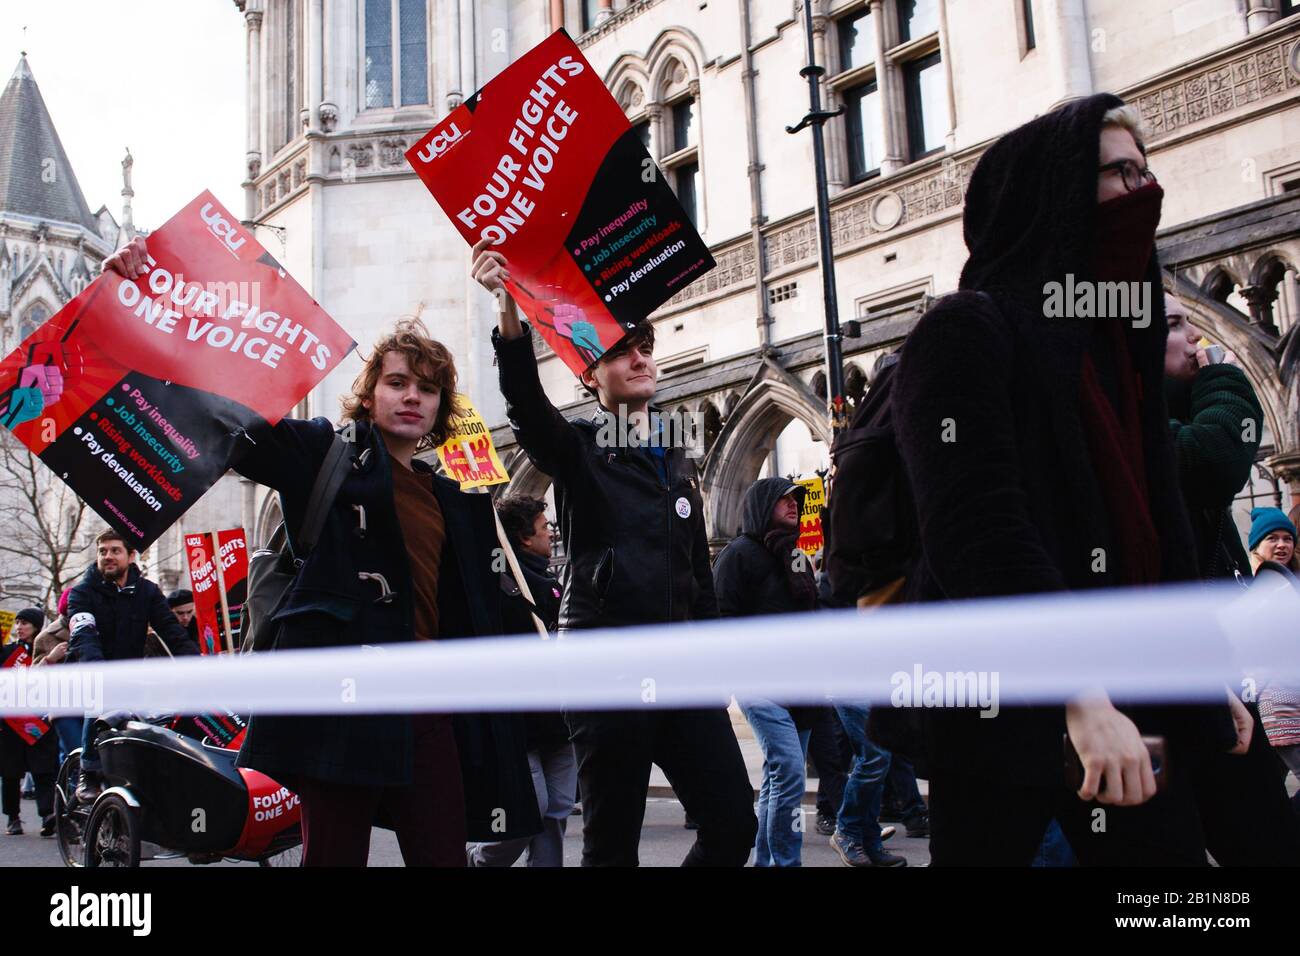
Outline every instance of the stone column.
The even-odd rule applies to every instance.
[[[841,103],[839,95],[831,91],[825,80],[832,72],[827,37],[830,21],[826,13],[824,0],[815,0],[813,15],[814,62],[825,71],[818,81],[823,110],[832,110]],[[832,121],[823,125],[828,187],[830,194],[834,194],[844,187],[847,181],[844,158],[843,138],[840,132],[843,125],[842,121]]]
[[[1250,285],[1240,287],[1239,292],[1248,305],[1252,322],[1273,336],[1278,336],[1278,330],[1275,323],[1273,307],[1277,297],[1277,286]]]
[[[1283,334],[1300,321],[1300,275],[1295,271],[1288,271],[1283,277],[1280,297],[1287,320],[1287,328],[1283,330]]]
[[[464,97],[470,96],[478,88],[477,71],[478,58],[477,43],[477,14],[475,0],[460,0],[459,24],[461,49],[460,54],[460,82]]]
[[[1090,61],[1088,24],[1083,0],[1045,0],[1042,6],[1043,10],[1042,24],[1056,69],[1057,81],[1057,104],[1073,99],[1090,95],[1094,92]]]
[[[876,47],[875,64],[878,95],[881,111],[881,121],[884,138],[884,154],[881,160],[881,175],[887,175],[907,164],[904,153],[906,113],[903,95],[897,75],[889,63],[886,54],[891,38],[897,35],[897,22],[894,4],[878,0],[870,0],[871,16],[875,24]]]
[[[1278,0],[1246,0],[1245,18],[1247,33],[1251,34],[1259,32],[1276,22],[1280,16]]]
[[[460,59],[461,55],[461,24],[459,0],[446,0],[450,19],[446,43],[449,51],[447,71],[448,90],[446,98],[447,109],[452,110],[460,106],[464,99],[465,93],[462,83]]]
[[[662,145],[665,141],[665,134],[662,128],[664,109],[662,102],[656,99],[646,101],[645,113],[648,120],[650,133],[648,150],[658,165],[663,152]]]
[[[323,98],[323,51],[324,47],[323,24],[323,0],[309,0],[307,7],[306,39],[306,83],[305,98],[307,118],[307,131],[314,134],[320,131],[319,106]]]
[[[952,67],[950,36],[948,27],[947,8],[948,0],[939,0],[939,31],[942,66],[944,72],[947,98],[949,128],[945,139],[947,148],[952,151],[956,146],[956,138],[955,134],[957,121],[954,77]]]
[[[322,44],[320,71],[320,96],[318,108],[320,130],[331,133],[337,123],[338,108],[334,100],[334,89],[335,85],[334,70],[338,60],[337,7],[329,2],[325,2],[321,28]]]
[[[602,23],[613,15],[613,0],[599,0],[599,7],[596,18],[595,24],[598,25]]]
[[[1300,503],[1300,452],[1294,451],[1286,451],[1274,455],[1265,462],[1265,466],[1271,471],[1276,478],[1286,483],[1290,493],[1290,502],[1283,501],[1283,509],[1288,511]],[[1282,436],[1276,436],[1280,441]]]
[[[559,29],[564,26],[564,0],[550,0],[550,27],[552,32]]]
[[[246,198],[245,218],[252,220],[257,218],[258,209],[257,192],[253,182],[260,173],[262,164],[261,137],[261,43],[260,31],[263,15],[261,9],[251,9],[245,11],[246,29],[247,94],[247,140],[245,194]]]

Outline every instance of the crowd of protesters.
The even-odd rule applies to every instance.
[[[796,866],[801,863],[809,756],[819,777],[815,826],[849,867],[897,867],[907,861],[883,846],[900,823],[911,837],[929,837],[933,865],[1124,864],[1241,865],[1300,862],[1300,826],[1285,793],[1286,769],[1300,775],[1300,689],[1281,682],[1261,687],[1258,701],[1227,685],[1221,702],[1127,707],[1096,687],[1057,707],[1004,707],[993,721],[964,708],[925,709],[909,739],[884,739],[866,701],[840,698],[815,707],[749,697],[738,702],[764,757],[756,796],[726,707],[520,714],[253,715],[237,764],[267,773],[301,795],[305,865],[365,865],[375,820],[394,829],[407,864],[561,866],[569,813],[581,805],[583,865],[636,865],[652,765],[662,768],[696,832],[683,865]],[[1259,568],[1297,572],[1295,512],[1257,507],[1244,549],[1229,510],[1257,454],[1264,414],[1242,370],[1209,357],[1178,298],[1155,293],[1148,314],[1045,319],[1046,287],[1064,279],[1163,288],[1154,243],[1163,194],[1150,169],[1136,110],[1105,94],[1074,101],[1003,136],[979,160],[967,192],[963,224],[969,255],[957,290],[921,317],[897,356],[891,401],[898,457],[908,482],[919,540],[907,573],[890,587],[889,602],[919,602],[1249,577]],[[507,291],[512,281],[505,258],[482,242],[473,249],[472,276],[500,302],[492,337],[510,428],[533,464],[550,477],[566,567],[561,582],[550,573],[551,537],[542,500],[509,494],[495,504],[512,559],[503,572],[490,497],[465,493],[417,456],[443,442],[457,408],[454,357],[416,320],[405,320],[375,345],[343,406],[352,431],[346,474],[319,536],[276,615],[276,650],[471,638],[512,632],[577,637],[582,630],[764,614],[814,613],[839,601],[797,547],[803,488],[781,476],[758,479],[745,495],[739,535],[711,562],[699,477],[680,443],[656,433],[654,327],[643,323],[601,356],[580,378],[599,406],[591,418],[567,420],[543,392],[530,332]],[[196,653],[192,594],[163,595],[140,575],[119,535],[102,533],[96,560],[47,628],[40,610],[21,611],[14,634],[39,665],[143,656],[148,624],[166,653]],[[232,467],[279,492],[291,538],[308,505],[308,488],[340,437],[331,421],[285,419],[248,436]],[[62,718],[34,745],[0,725],[5,812],[16,821],[17,779],[30,771],[46,819],[58,747],[83,746],[80,799],[94,800],[100,781],[90,720]],[[145,274],[145,240],[135,239],[104,264],[129,278]],[[1145,738],[1162,737],[1168,758],[1159,788]],[[1077,787],[1064,782],[1065,735],[1083,767]],[[632,430],[610,445],[601,426],[616,413]]]

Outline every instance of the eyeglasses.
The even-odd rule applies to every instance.
[[[1150,183],[1156,182],[1156,175],[1147,167],[1138,167],[1133,160],[1122,160],[1099,166],[1099,173],[1118,172],[1122,179],[1127,191],[1132,192]]]

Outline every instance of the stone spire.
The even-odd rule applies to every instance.
[[[0,96],[0,211],[37,220],[77,225],[95,231],[97,226],[71,167],[27,61],[24,53]]]
[[[132,200],[134,196],[131,179],[133,160],[128,147],[122,163],[123,188],[121,193],[123,200],[121,229],[125,232],[127,239],[134,239],[136,235],[132,212]]]

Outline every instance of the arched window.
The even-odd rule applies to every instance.
[[[1226,304],[1228,299],[1234,292],[1239,283],[1224,269],[1220,267],[1215,269],[1203,282],[1202,289],[1206,296],[1218,302]]]
[[[864,396],[867,385],[867,378],[862,369],[856,364],[849,364],[845,372],[844,383],[845,395],[855,409]]]
[[[640,85],[629,79],[621,84],[618,90],[617,100],[623,109],[642,144],[648,152],[652,152],[652,123],[647,111],[646,97]]]
[[[717,408],[711,401],[706,401],[702,408],[702,419],[704,448],[706,452],[712,447],[723,427],[722,417]]]
[[[697,90],[698,83],[692,81],[686,68],[680,60],[672,59],[663,73],[659,99],[662,104],[660,150],[660,159],[669,183],[692,222],[699,223],[700,188],[700,170]]]
[[[363,109],[429,104],[428,61],[428,31],[427,0],[364,0],[362,23],[364,66]]]
[[[20,323],[19,330],[19,342],[23,341],[50,318],[52,313],[48,306],[39,302],[32,305],[25,313]]]
[[[810,382],[810,389],[821,401],[828,401],[828,394],[827,377],[825,371],[818,371],[813,377]]]

